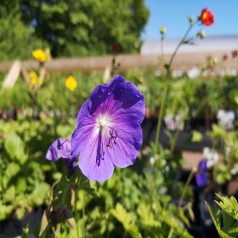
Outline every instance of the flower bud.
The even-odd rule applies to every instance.
[[[188,18],[189,23],[191,26],[194,22],[194,18],[195,17],[191,16],[189,17]]]
[[[205,38],[206,34],[204,31],[200,31],[197,33],[197,37],[201,38],[201,39]]]
[[[162,36],[166,33],[166,29],[163,25],[160,29],[160,33]]]

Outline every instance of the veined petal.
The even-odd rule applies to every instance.
[[[144,97],[135,85],[130,82],[128,82],[127,84],[126,82],[126,87],[124,91],[116,101],[116,103],[121,105],[121,107],[114,113],[120,114],[124,113],[124,115],[129,115],[131,119],[136,121],[140,124],[141,124],[144,118],[145,112],[145,106]]]
[[[140,126],[136,123],[130,122],[125,123],[121,122],[123,123],[119,123],[114,127],[117,132],[117,137],[112,141],[110,146],[107,147],[107,152],[111,160],[115,166],[122,168],[124,168],[134,163],[136,158],[138,155],[140,148],[142,144],[142,130]]]
[[[105,152],[106,144],[106,138],[102,134],[97,136],[92,136],[93,132],[89,133],[89,129],[85,126],[74,132],[74,138],[81,138],[76,140],[72,140],[72,146],[77,148],[73,153],[80,151],[79,166],[83,174],[91,181],[95,181],[102,182],[106,180],[112,176],[114,169],[114,165]]]
[[[52,143],[47,152],[46,157],[49,160],[57,161],[60,158],[70,158],[71,156],[71,144],[69,140],[67,139],[62,138],[58,138]]]
[[[72,157],[71,154],[71,141],[67,139],[62,138],[58,138],[52,143],[48,150],[46,155],[46,159],[56,161],[61,158],[63,159],[68,169],[68,175],[70,176],[76,170],[77,166],[76,157]]]

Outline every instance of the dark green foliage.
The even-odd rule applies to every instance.
[[[11,1],[1,1],[0,8],[0,60],[3,61],[17,59],[23,59],[32,58],[31,53],[34,48],[41,47],[46,47],[47,43],[38,39],[34,35],[34,28],[30,25],[26,25],[21,19],[24,12],[22,12],[21,7],[20,1],[16,0]]]
[[[0,6],[0,18],[1,22],[0,37],[0,47],[2,54],[0,57],[3,60],[17,58],[30,58],[32,50],[38,47],[43,48],[49,46],[53,56],[68,56],[91,55],[105,54],[113,52],[112,47],[113,44],[119,45],[123,52],[129,53],[138,51],[141,44],[140,35],[148,19],[149,12],[144,4],[144,0],[133,0],[121,1],[105,0],[101,1],[93,0],[90,1],[86,0],[77,1],[71,0],[67,1],[63,0],[17,0],[13,1],[3,1]]]

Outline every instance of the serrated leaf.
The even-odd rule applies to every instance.
[[[227,233],[227,234],[231,236],[236,237],[238,236],[238,222],[235,222],[232,226]]]
[[[153,227],[161,227],[161,223],[155,219],[152,211],[151,210],[150,206],[143,203],[141,204],[140,204],[137,210],[138,213],[140,217],[142,224],[146,226]]]
[[[189,221],[187,217],[186,217],[182,208],[178,207],[178,215],[181,220],[188,226],[189,226]]]
[[[111,214],[119,221],[123,224],[124,228],[127,230],[128,227],[132,221],[132,216],[128,213],[126,211],[120,203],[117,203],[116,206],[116,208],[111,210]]]
[[[138,230],[138,228],[134,223],[132,215],[126,211],[120,203],[117,203],[116,208],[111,210],[111,214],[120,222],[121,222],[124,228],[132,237],[136,238],[140,238],[142,237]]]
[[[222,212],[222,219],[223,223],[222,226],[222,230],[226,233],[228,232],[234,222],[234,220],[230,215],[225,212]]]
[[[212,208],[209,206],[207,202],[205,202],[206,205],[210,214],[214,224],[220,236],[220,237],[225,238],[231,238],[230,236],[224,233],[221,229],[221,224],[220,215],[217,214],[217,210],[219,209]],[[216,216],[215,214],[216,212]]]

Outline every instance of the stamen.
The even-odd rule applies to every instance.
[[[106,145],[107,147],[112,148],[114,142],[114,144],[116,144],[117,132],[116,130],[112,128],[113,123],[109,115],[107,114],[99,114],[96,120],[95,132],[95,136],[99,135],[98,141],[98,145],[96,159],[96,165],[99,167],[102,159],[103,161],[104,159],[104,154],[105,156],[104,149],[105,143],[103,146],[103,140],[102,136],[103,137],[109,142]]]
[[[112,148],[113,144],[112,146],[112,141],[113,141],[115,145],[116,143],[117,133],[115,129],[112,128],[109,132],[110,135],[109,140],[107,146],[108,147]]]

